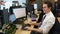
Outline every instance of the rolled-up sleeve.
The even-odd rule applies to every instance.
[[[39,29],[42,29],[43,30],[43,34],[48,34],[48,33],[55,23],[55,18],[50,18],[45,21],[43,23]]]

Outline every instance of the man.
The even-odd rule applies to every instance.
[[[26,27],[28,31],[29,30],[34,31],[44,34],[48,34],[48,33],[55,23],[55,18],[52,12],[51,13],[51,9],[52,5],[51,2],[44,2],[43,5],[43,11],[45,14],[44,16],[43,14],[42,22],[41,20],[40,27],[38,29],[29,27]],[[44,19],[43,20],[43,18],[44,18]]]

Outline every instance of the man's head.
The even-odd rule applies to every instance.
[[[52,7],[52,3],[50,2],[44,2],[43,5],[43,12],[46,13],[50,12]]]

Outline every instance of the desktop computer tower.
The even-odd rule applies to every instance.
[[[9,17],[8,10],[6,9],[2,9],[4,10],[0,10],[0,29],[2,29],[3,25],[9,22]]]

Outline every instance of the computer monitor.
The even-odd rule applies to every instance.
[[[13,12],[16,18],[18,19],[19,18],[26,17],[26,9],[24,8],[13,8]]]

